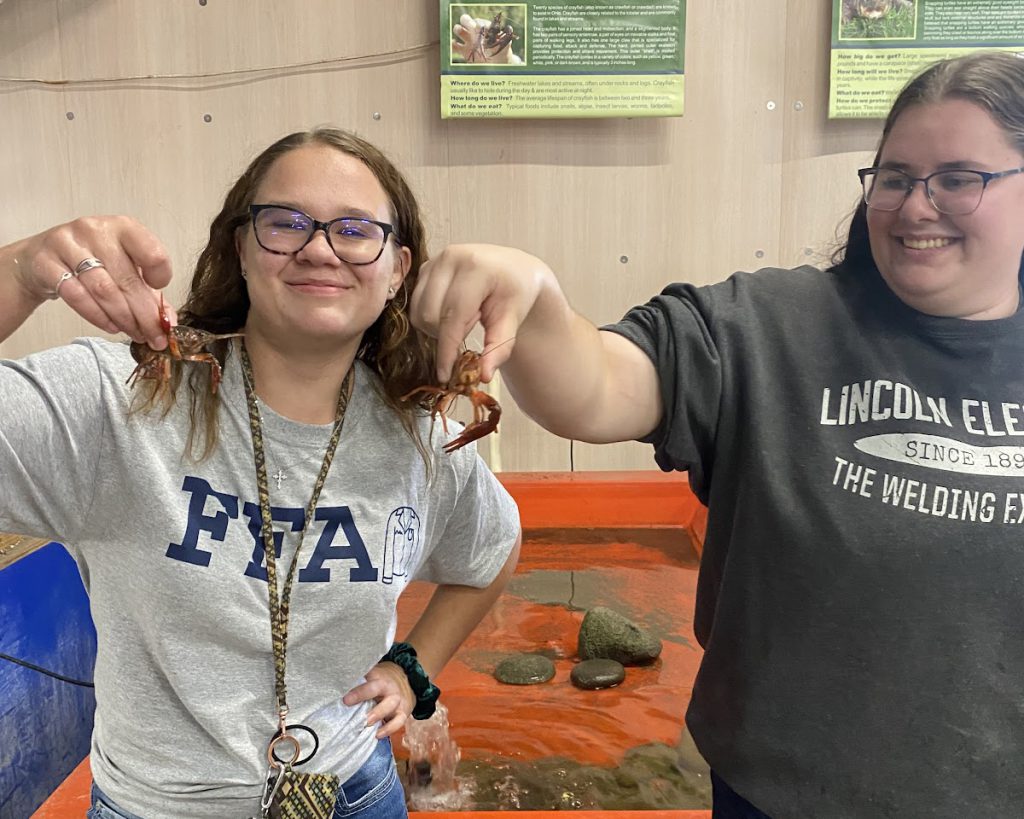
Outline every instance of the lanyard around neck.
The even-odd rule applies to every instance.
[[[278,596],[276,556],[271,518],[268,483],[265,460],[262,420],[255,392],[251,363],[243,340],[240,346],[240,356],[251,431],[261,518],[261,532],[266,559],[272,644],[275,667],[275,690],[277,699],[280,733],[286,734],[285,719],[288,712],[285,681],[287,636],[291,594],[299,555],[305,534],[313,518],[320,493],[326,480],[337,446],[343,424],[355,370],[351,367],[345,377],[339,394],[332,434],[306,510],[304,522],[287,574],[284,587]]]

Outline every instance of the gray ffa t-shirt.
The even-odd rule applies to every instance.
[[[127,416],[126,380],[134,365],[126,346],[92,339],[0,365],[0,472],[4,476],[0,529],[61,540],[77,560],[87,589],[98,634],[95,723],[91,761],[96,782],[116,803],[147,819],[256,816],[268,742],[275,732],[275,698],[266,577],[250,430],[237,353],[230,356],[221,388],[221,445],[213,457],[200,465],[183,458],[188,413],[176,407],[167,417]],[[335,457],[300,556],[290,613],[287,674],[290,721],[312,727],[320,737],[320,751],[303,770],[337,773],[344,782],[370,756],[376,727],[364,725],[371,703],[348,708],[340,700],[388,650],[395,635],[395,601],[412,578],[482,587],[495,578],[520,530],[515,504],[471,447],[445,455],[439,424],[431,441],[433,471],[428,479],[422,459],[394,413],[378,397],[370,369],[357,363],[356,383]],[[283,537],[278,583],[282,583],[332,427],[295,423],[262,406],[269,474],[283,468],[281,488],[271,477],[270,497],[277,538]],[[425,439],[430,435],[430,418],[420,419]]]
[[[712,769],[771,817],[1007,817],[1021,815],[1024,793],[1024,434],[1024,312],[995,322],[926,317],[901,303],[874,272],[846,276],[803,268],[742,274],[710,287],[673,285],[612,328],[645,349],[659,370],[665,419],[650,439],[662,469],[689,469],[693,488],[710,507],[698,589],[695,632],[705,651],[687,722]]]

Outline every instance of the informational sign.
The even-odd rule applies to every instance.
[[[833,0],[833,13],[829,108],[829,118],[885,118],[891,104],[905,83],[929,63],[980,49],[998,49],[1024,53],[1024,0]]]
[[[685,0],[622,0],[618,2],[553,0],[521,3],[453,3],[441,0],[441,113],[443,118],[562,118],[679,116],[683,113]]]

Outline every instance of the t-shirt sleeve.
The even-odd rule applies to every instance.
[[[441,584],[456,584],[483,588],[490,584],[506,561],[520,532],[519,510],[513,499],[471,446],[450,455],[442,454],[440,458],[453,458],[453,462],[436,464],[439,469],[453,469],[457,493],[446,521],[433,527],[433,542],[429,544],[426,558],[416,573],[416,579]]]
[[[89,513],[107,416],[103,409],[100,371],[95,349],[87,340],[41,352],[16,361],[0,361],[0,530],[63,541],[73,540]]]
[[[620,322],[601,328],[622,335],[640,347],[654,363],[658,374],[663,405],[663,416],[659,426],[642,442],[654,444],[656,463],[664,470],[688,471],[691,484],[698,496],[704,499],[710,482],[723,388],[723,371],[719,349],[711,322],[713,289],[674,283],[647,303],[632,309]]]

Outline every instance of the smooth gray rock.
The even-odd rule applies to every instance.
[[[513,685],[532,685],[546,682],[554,677],[555,671],[554,663],[546,657],[536,654],[517,654],[500,661],[493,675],[500,682]]]
[[[578,655],[581,660],[598,659],[613,659],[625,665],[643,665],[651,663],[661,654],[662,643],[647,631],[613,610],[603,607],[595,607],[588,611],[581,625],[578,640]]]
[[[592,659],[581,662],[573,667],[570,676],[571,682],[579,688],[589,690],[596,690],[612,687],[621,683],[625,677],[625,670],[623,665],[615,660],[607,659]]]

